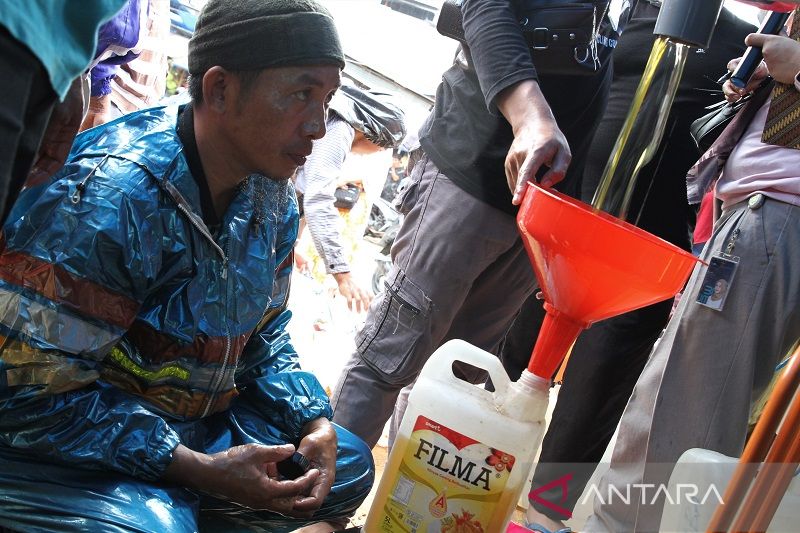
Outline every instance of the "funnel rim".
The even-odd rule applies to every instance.
[[[619,227],[629,233],[645,237],[651,242],[667,250],[680,255],[687,259],[702,263],[704,262],[689,252],[665,240],[630,223],[588,204],[554,189],[546,189],[534,183],[529,183],[529,188],[535,188],[537,193],[543,193],[556,199],[560,200],[584,213],[595,215]]]
[[[756,0],[735,0],[740,3],[753,6],[763,10],[787,13],[794,10],[795,6],[790,5],[786,2],[777,1],[775,2],[768,1],[768,2]]]

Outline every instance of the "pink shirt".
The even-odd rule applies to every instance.
[[[745,200],[754,194],[761,193],[773,199],[794,205],[800,205],[800,150],[761,143],[761,137],[769,107],[769,99],[756,114],[744,135],[732,152],[725,166],[716,187],[716,195],[723,203],[723,209]]]

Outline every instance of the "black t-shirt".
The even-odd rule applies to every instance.
[[[184,155],[186,158],[189,169],[199,189],[203,221],[214,235],[222,223],[215,211],[210,190],[198,150],[194,126],[193,107],[190,103],[180,107],[177,126],[177,134],[183,146]]]
[[[700,155],[688,132],[691,122],[707,112],[704,107],[722,100],[721,87],[714,82],[725,72],[728,60],[741,56],[745,49],[744,36],[757,29],[723,9],[716,26],[709,49],[690,48],[682,79],[667,121],[663,139],[651,162],[640,171],[631,203],[629,221],[683,248],[689,248],[687,221],[691,215],[686,197],[685,175]],[[590,202],[623,124],[655,39],[653,32],[659,9],[645,2],[639,2],[614,53],[613,62],[613,80],[607,105],[599,127],[591,143],[585,166],[582,197],[584,201]]]
[[[507,213],[515,214],[504,172],[504,161],[513,139],[511,127],[496,107],[495,100],[500,91],[522,80],[537,79],[560,128],[567,138],[573,153],[571,172],[558,188],[576,197],[580,192],[580,173],[572,170],[578,167],[602,111],[610,79],[608,60],[595,75],[538,77],[525,40],[520,29],[515,8],[509,0],[465,0],[462,7],[465,35],[470,48],[465,50],[463,62],[458,60],[445,73],[437,91],[434,109],[420,131],[420,144],[436,165],[456,184],[470,194]],[[597,46],[601,49],[616,46],[616,38],[629,13],[630,0],[612,0],[601,28]],[[604,10],[606,2],[600,1],[596,3],[601,14]]]

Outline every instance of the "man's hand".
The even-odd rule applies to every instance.
[[[764,60],[758,67],[745,88],[741,89],[734,86],[730,81],[726,81],[722,88],[727,100],[733,102],[738,100],[745,95],[754,91],[766,76],[770,75],[778,82],[789,84],[794,83],[794,78],[800,70],[800,43],[787,37],[783,36],[756,34],[751,34],[746,37],[745,42],[748,46],[761,46]],[[729,62],[727,67],[729,71],[733,71],[740,61],[740,57]]]
[[[51,115],[40,145],[36,160],[28,177],[29,182],[38,183],[53,175],[63,166],[82,121],[83,114],[82,82],[80,77],[73,80],[64,101],[56,105]]]
[[[315,479],[307,497],[297,500],[294,505],[295,516],[310,517],[322,504],[335,480],[337,445],[338,441],[336,433],[330,422],[324,418],[319,418],[306,424],[303,430],[303,436],[297,450],[308,459],[313,467],[319,470],[319,474]]]
[[[276,463],[291,456],[295,450],[294,445],[270,446],[250,444],[231,448],[223,452],[211,455],[201,454],[180,445],[173,451],[173,459],[164,476],[164,480],[257,510],[268,510],[289,516],[308,517],[309,496],[318,484],[321,470],[315,467],[294,480],[279,480]],[[335,438],[334,434],[334,462],[335,466]]]
[[[371,291],[366,290],[357,285],[353,280],[350,272],[333,273],[333,275],[338,285],[338,289],[340,293],[347,301],[348,308],[351,310],[355,309],[359,312],[366,311],[373,297]]]
[[[729,79],[723,84],[722,89],[726,100],[730,102],[737,101],[746,95],[753,92],[763,81],[769,74],[765,64],[762,61],[755,70],[752,76],[744,88],[737,88]],[[734,72],[742,58],[737,58],[730,61],[727,66],[728,72]]]
[[[294,255],[294,265],[298,272],[302,274],[306,274],[310,272],[309,261],[300,253],[295,248]]]
[[[536,81],[525,80],[502,91],[497,100],[498,108],[511,125],[515,137],[505,161],[505,171],[508,184],[513,194],[512,204],[516,205],[520,203],[527,182],[535,182],[537,174],[543,166],[549,167],[541,179],[541,186],[551,187],[563,179],[571,160],[571,152],[565,137],[558,127],[554,117]]]
[[[744,41],[749,46],[760,46],[769,73],[776,81],[787,84],[793,84],[795,77],[800,70],[800,43],[788,37],[783,36],[756,34],[750,34]]]

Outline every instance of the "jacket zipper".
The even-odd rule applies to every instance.
[[[208,400],[205,408],[202,417],[206,417],[210,410],[214,399],[218,392],[218,389],[222,386],[230,356],[232,344],[230,325],[227,319],[229,308],[229,294],[227,278],[227,259],[231,254],[231,248],[233,240],[231,227],[229,226],[228,231],[227,250],[227,254],[223,253],[225,259],[223,264],[222,279],[225,280],[224,293],[224,319],[226,334],[226,338],[225,351],[222,364],[216,378],[212,384]]]
[[[161,181],[162,185],[173,198],[178,208],[188,219],[193,226],[200,232],[219,254],[222,260],[221,278],[224,282],[225,303],[224,308],[224,317],[226,333],[226,346],[222,366],[217,376],[213,381],[202,417],[207,416],[210,411],[213,401],[225,375],[226,367],[230,358],[232,343],[229,324],[227,318],[229,304],[228,299],[228,268],[231,244],[232,240],[230,236],[231,232],[229,227],[228,250],[228,255],[213,238],[205,224],[191,211],[187,207],[180,192],[169,181]]]
[[[222,279],[227,279],[228,258],[222,248],[216,242],[203,222],[186,205],[187,203],[182,195],[173,184],[165,180],[159,180],[159,183],[174,200],[179,210],[187,217],[190,222],[207,240],[214,248],[220,256],[223,262]]]
[[[186,215],[190,222],[209,242],[219,254],[223,263],[221,277],[226,280],[227,278],[228,262],[228,257],[223,250],[214,240],[210,233],[204,225],[197,222],[191,212],[182,204],[178,201],[177,205],[180,211],[181,211]]]
[[[98,169],[109,159],[110,155],[106,154],[102,159],[76,186],[74,191],[70,197],[70,199],[73,204],[77,204],[80,202],[82,193],[84,192],[87,184],[90,178],[95,175]]]

